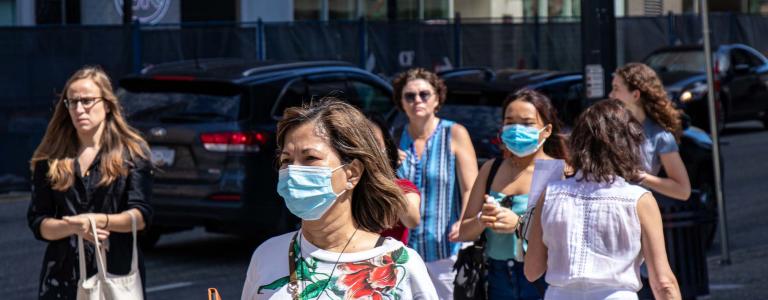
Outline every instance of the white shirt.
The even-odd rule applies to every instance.
[[[543,241],[548,250],[546,281],[557,289],[564,288],[572,290],[614,289],[618,291],[637,291],[642,287],[639,271],[643,258],[641,252],[641,229],[637,211],[637,201],[648,190],[628,183],[618,176],[613,183],[598,183],[590,181],[576,181],[580,177],[578,173],[575,177],[548,184],[542,212]]]
[[[430,279],[423,261],[417,252],[405,246],[399,241],[387,238],[381,246],[361,252],[339,254],[320,249],[302,238],[296,237],[300,241],[300,251],[307,265],[306,274],[299,283],[300,291],[306,293],[309,299],[352,299],[373,296],[391,296],[382,298],[403,299],[437,299],[436,291]],[[267,240],[254,251],[248,270],[241,298],[242,300],[259,299],[292,299],[292,295],[287,290],[289,274],[288,255],[289,245],[295,231]]]

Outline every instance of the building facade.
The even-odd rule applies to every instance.
[[[466,19],[480,19],[523,20],[537,17],[545,20],[563,18],[578,18],[581,13],[581,0],[225,0],[217,1],[195,0],[133,0],[133,16],[144,24],[172,24],[192,22],[253,22],[260,20],[267,22],[318,20],[355,20],[363,16],[368,20],[394,20],[449,19],[457,13]],[[120,24],[122,20],[122,0],[0,0],[0,26],[25,26],[41,24],[72,24],[95,25]],[[699,11],[699,0],[614,0],[616,16],[639,16],[672,13],[695,13]],[[746,13],[768,13],[768,0],[709,0],[710,11],[726,11]]]

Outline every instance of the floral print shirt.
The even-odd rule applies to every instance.
[[[388,237],[381,246],[361,252],[341,254],[327,251],[318,248],[302,238],[298,238],[301,256],[297,266],[299,294],[301,299],[437,299],[437,295],[421,257],[413,250],[404,246],[401,242]],[[253,254],[248,270],[241,299],[292,299],[292,295],[289,291],[289,278],[288,251],[294,231],[268,240],[258,247]]]

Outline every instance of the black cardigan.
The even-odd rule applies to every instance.
[[[125,161],[130,171],[128,175],[119,177],[112,184],[105,186],[97,186],[101,174],[99,168],[101,155],[99,153],[89,168],[88,176],[82,176],[76,159],[75,162],[75,180],[72,186],[65,191],[53,190],[47,176],[49,166],[47,161],[36,162],[33,176],[32,197],[27,216],[29,227],[37,239],[48,243],[44,258],[40,278],[39,299],[75,299],[79,277],[77,245],[77,236],[73,235],[59,240],[50,241],[43,238],[40,232],[40,226],[44,218],[59,218],[85,213],[118,213],[134,208],[140,211],[147,227],[151,224],[153,212],[150,202],[152,183],[152,164],[145,160]],[[127,274],[130,270],[132,243],[132,237],[130,233],[111,232],[109,239],[109,250],[107,254],[107,271],[113,274]],[[96,273],[95,259],[93,254],[94,246],[86,240],[85,245],[86,269],[89,277]],[[139,267],[143,283],[145,283],[144,276],[143,255],[139,250]]]

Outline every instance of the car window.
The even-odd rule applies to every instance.
[[[695,50],[689,50],[687,51],[678,51],[660,52],[652,55],[646,59],[645,63],[658,72],[675,72],[679,71],[692,72],[703,72],[705,69],[705,59],[703,51]]]
[[[309,96],[308,85],[303,79],[299,78],[288,82],[278,100],[276,101],[272,110],[272,116],[278,119],[282,116],[285,109],[289,107],[300,106],[305,101],[311,99]]]
[[[327,79],[329,80],[310,81],[308,84],[309,96],[311,100],[318,100],[324,97],[329,96],[338,97],[336,98],[344,99],[347,97],[346,92],[347,89],[346,84],[346,80],[342,79]]]
[[[372,112],[384,115],[390,111],[393,105],[391,99],[390,93],[379,87],[373,85],[369,83],[357,80],[350,80],[348,83],[348,90],[347,97],[351,104],[352,104],[367,112]]]
[[[579,80],[567,81],[539,88],[538,91],[549,97],[552,104],[556,110],[559,118],[565,127],[572,127],[582,110],[582,103],[583,83]]]
[[[496,94],[473,91],[463,91],[456,90],[448,92],[447,98],[445,103],[440,109],[437,114],[439,117],[454,121],[465,126],[468,131],[478,157],[484,159],[500,156],[501,152],[497,141],[494,142],[498,135],[501,124],[502,114],[501,105],[506,95],[502,93]]]
[[[743,65],[747,65],[751,67],[756,66],[755,62],[750,58],[751,54],[750,54],[746,51],[742,49],[733,49],[731,52],[731,62],[733,66]]]
[[[231,86],[201,83],[190,83],[180,84],[168,82],[134,81],[126,84],[118,90],[116,94],[123,107],[123,111],[127,118],[134,121],[148,121],[170,123],[235,121],[247,118],[249,110],[242,102],[241,90]]]

